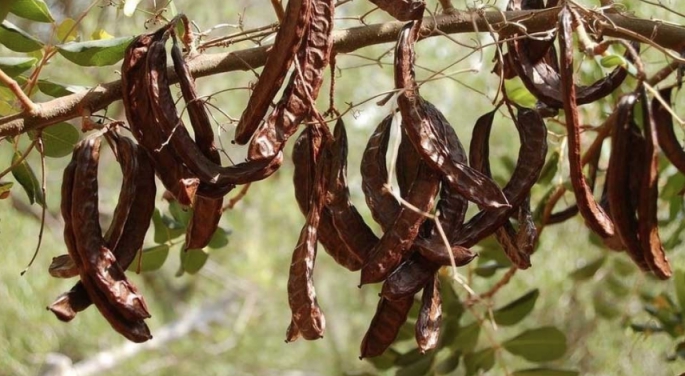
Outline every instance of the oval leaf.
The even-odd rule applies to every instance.
[[[505,349],[511,353],[522,357],[533,362],[542,362],[555,360],[561,357],[565,353],[567,348],[565,335],[558,329],[554,327],[544,327],[538,329],[528,330],[502,344]]]
[[[487,348],[480,351],[473,353],[468,353],[464,355],[464,362],[466,370],[466,376],[474,375],[480,370],[487,371],[491,369],[494,365],[495,361],[495,352],[493,348]]]
[[[125,50],[133,38],[129,37],[121,37],[123,38],[106,39],[74,43],[70,43],[58,46],[58,52],[68,60],[80,66],[102,66],[113,65],[123,58]]]
[[[154,242],[158,244],[163,244],[184,234],[186,230],[185,227],[166,216],[162,216],[158,209],[155,209],[153,216],[154,238]]]
[[[220,227],[219,226],[212,236],[207,246],[212,249],[217,249],[225,247],[229,242],[228,236],[230,233],[230,231],[225,230]]]
[[[31,166],[24,160],[12,169],[12,174],[25,191],[31,204],[36,202],[44,207],[45,203],[40,184]],[[21,158],[22,154],[18,151],[14,153],[12,160],[12,165]]]
[[[166,244],[162,244],[151,248],[144,249],[137,253],[136,257],[128,268],[128,270],[134,271],[139,273],[158,270],[162,267],[168,256],[169,250],[170,247]]]
[[[681,312],[685,311],[685,270],[680,269],[676,269],[674,277],[674,283],[675,287],[676,295],[680,308]]]
[[[16,0],[4,0],[0,2],[0,22],[1,22],[5,19],[11,8]]]
[[[601,256],[596,259],[578,268],[571,273],[570,276],[573,280],[578,281],[588,280],[588,279],[592,278],[601,267],[606,260],[606,256]]]
[[[627,62],[622,56],[616,55],[608,55],[610,56],[605,56],[601,58],[600,63],[603,67],[610,68],[617,66],[625,66]]]
[[[447,358],[437,364],[434,370],[437,375],[444,375],[452,373],[458,367],[461,355],[461,352],[455,351]]]
[[[420,356],[416,361],[401,368],[394,374],[397,376],[407,376],[424,375],[428,374],[433,365],[434,359],[434,352]]]
[[[82,91],[90,89],[89,87],[73,85],[68,85],[52,82],[47,80],[39,79],[37,85],[40,91],[47,95],[51,96],[56,98],[73,94]]]
[[[474,322],[464,327],[459,328],[459,330],[456,336],[452,341],[451,345],[449,347],[456,350],[460,350],[464,352],[468,352],[472,351],[475,347],[477,343],[480,332],[480,326],[478,322]]]
[[[25,57],[4,57],[0,59],[0,69],[5,73],[11,77],[15,77],[28,70],[32,68],[37,61],[37,58]]]
[[[29,34],[20,29],[8,21],[4,20],[0,26],[0,43],[12,51],[21,52],[30,52],[38,50],[43,47],[43,43]]]
[[[191,274],[196,274],[205,264],[209,256],[208,252],[203,249],[193,249],[189,250],[180,252],[181,260],[181,268],[177,275],[181,274],[184,272]]]
[[[498,325],[505,326],[513,325],[519,322],[523,319],[532,311],[539,296],[539,289],[533,289],[519,298],[504,306],[495,310],[493,313],[494,320]]]
[[[10,12],[20,17],[39,22],[50,23],[54,21],[47,5],[43,0],[15,0],[10,10]]]
[[[42,132],[42,136],[45,156],[55,158],[60,158],[72,153],[74,147],[79,140],[80,136],[79,131],[72,125],[66,122],[62,122],[46,128]],[[31,133],[30,138],[35,140],[35,133]]]
[[[529,369],[516,371],[511,376],[578,376],[580,372],[576,371],[566,370],[562,370],[543,368],[537,368],[533,369]]]

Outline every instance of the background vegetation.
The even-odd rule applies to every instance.
[[[64,158],[47,158],[46,169],[48,213],[42,247],[33,266],[20,277],[35,247],[39,230],[40,206],[30,205],[26,195],[16,183],[7,199],[0,200],[0,244],[3,256],[0,279],[0,375],[34,375],[75,367],[85,375],[147,374],[151,375],[210,374],[393,374],[400,365],[415,364],[417,359],[392,355],[412,351],[412,341],[401,342],[380,362],[358,361],[359,345],[377,305],[377,285],[357,289],[358,276],[339,267],[322,251],[319,255],[315,276],[320,303],[327,316],[326,337],[318,341],[284,344],[285,330],[290,318],[286,295],[287,267],[303,220],[294,200],[290,160],[269,180],[251,186],[247,196],[224,215],[221,226],[229,232],[227,245],[208,250],[210,257],[199,273],[176,276],[180,266],[179,239],[168,240],[172,248],[161,270],[130,276],[146,296],[153,317],[149,322],[156,340],[142,345],[131,344],[114,332],[93,308],[67,325],[58,321],[44,308],[74,281],[52,279],[46,271],[52,257],[66,252],[61,236],[62,226],[58,208],[61,173],[67,162]],[[502,349],[501,343],[525,330],[553,326],[565,334],[566,352],[546,367],[576,371],[583,375],[676,375],[685,368],[680,356],[685,298],[681,241],[683,176],[668,168],[661,175],[668,189],[662,189],[664,238],[670,240],[669,257],[678,270],[675,280],[661,283],[638,272],[625,254],[612,253],[595,244],[579,217],[545,230],[530,269],[516,274],[492,299],[476,303],[460,317],[457,333],[442,333],[451,340],[431,364],[435,373],[451,354],[492,348],[496,363],[488,374],[497,375],[540,366]],[[209,37],[261,26],[277,21],[268,0],[209,1],[175,0],[171,3],[143,1],[131,17],[124,16],[121,1],[46,0],[55,23],[36,23],[10,14],[7,19],[46,43],[54,43],[52,28],[69,20],[79,20],[73,37],[84,41],[104,32],[118,37],[143,33],[157,11],[186,13],[201,31],[220,26]],[[475,54],[458,44],[491,43],[488,34],[468,34],[429,39],[418,44],[418,76],[425,79],[463,57],[462,61],[422,87],[422,94],[443,111],[466,145],[476,118],[491,109],[498,77],[490,73],[493,48]],[[360,186],[358,169],[361,151],[377,122],[391,110],[366,99],[392,89],[392,44],[383,44],[339,56],[335,98],[341,111],[350,103],[358,104],[345,117],[350,137],[350,182],[353,200],[371,224]],[[241,149],[229,144],[233,131],[224,113],[237,119],[248,99],[248,85],[255,77],[248,72],[232,72],[198,80],[201,94],[213,94],[211,103],[224,112],[212,111],[224,131],[220,136],[232,156],[241,156]],[[95,68],[78,67],[56,54],[40,75],[41,79],[85,87],[118,79],[117,65]],[[476,292],[485,292],[507,272],[491,243],[484,242],[479,260],[459,270]],[[495,176],[506,176],[518,146],[512,139],[509,120],[500,115],[491,141]],[[102,153],[100,198],[101,212],[111,214],[118,192],[120,175],[110,153]],[[533,291],[516,326],[492,325],[489,312]],[[358,16],[374,9],[368,1],[354,0],[337,8],[337,29],[361,25]],[[641,1],[625,1],[625,5],[642,17],[655,17],[683,24],[683,18]],[[597,125],[611,109],[608,102],[584,110],[585,122]],[[17,112],[15,99],[6,88],[0,88],[0,116]],[[550,154],[563,151],[563,128],[550,125]],[[562,164],[535,193],[541,197],[550,184],[562,184]],[[587,78],[603,74],[599,65],[589,60],[580,67]],[[182,222],[182,216],[159,197],[158,208],[168,216]],[[506,1],[473,4],[455,1],[456,8],[496,6],[502,10]],[[0,158],[8,166],[14,152],[8,143],[2,143]],[[389,17],[376,11],[363,18],[365,23],[386,22]],[[119,101],[106,110],[109,118],[124,119]],[[448,283],[462,300],[469,298],[462,285]],[[40,158],[34,153],[26,160],[40,174]],[[653,54],[648,69],[663,65],[663,57]],[[27,56],[0,47],[0,56]],[[249,48],[252,41],[228,46],[228,50]],[[51,99],[39,91],[33,98],[38,102]],[[456,317],[456,308],[445,308],[445,317]],[[319,108],[327,108],[327,95],[322,94]],[[468,372],[464,361],[453,374]],[[470,334],[466,328],[480,328],[481,336]],[[151,230],[147,244],[156,244]],[[110,219],[103,213],[101,220],[105,225]],[[20,151],[29,143],[21,139]],[[660,2],[675,7],[676,1]],[[13,182],[9,174],[2,182]]]

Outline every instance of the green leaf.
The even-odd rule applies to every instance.
[[[414,362],[403,367],[397,370],[395,374],[397,376],[407,376],[426,375],[431,369],[435,358],[433,353],[423,355],[418,359]]]
[[[480,326],[478,322],[474,322],[466,326],[460,328],[456,336],[452,341],[449,347],[455,350],[460,350],[465,353],[473,351],[473,350],[477,344],[480,331]]]
[[[511,353],[522,357],[533,362],[542,362],[556,360],[563,356],[567,348],[565,335],[558,329],[554,327],[545,327],[526,331],[502,344],[505,349]]]
[[[685,175],[679,172],[677,172],[667,178],[666,183],[660,190],[660,197],[664,199],[669,199],[675,197],[681,197],[681,193],[685,186]]]
[[[399,355],[395,361],[395,366],[403,367],[414,363],[422,359],[425,355],[421,353],[417,347],[405,353],[400,355]]]
[[[57,83],[46,80],[40,79],[37,84],[39,90],[45,94],[56,98],[69,95],[90,89],[89,87]]]
[[[664,332],[664,328],[654,323],[640,324],[631,323],[630,326],[633,331],[640,333],[646,333],[648,334]]]
[[[215,249],[219,249],[225,247],[229,242],[228,236],[231,232],[220,227],[219,226],[212,236],[208,244],[208,248]]]
[[[5,73],[11,77],[15,77],[28,70],[32,68],[37,61],[37,59],[29,57],[0,57],[0,68]]]
[[[440,362],[435,366],[434,370],[437,375],[446,375],[451,373],[456,370],[460,362],[461,352],[457,351],[451,353],[448,357]]]
[[[166,216],[162,216],[158,209],[155,209],[153,216],[154,238],[154,242],[158,244],[162,244],[167,242],[184,234],[186,230],[184,226],[170,218]]]
[[[627,258],[618,257],[620,258],[614,258],[613,263],[613,270],[620,276],[628,276],[634,273],[637,269],[636,265],[631,261]]]
[[[79,140],[80,134],[78,130],[72,125],[66,122],[62,122],[48,127],[42,130],[42,136],[45,156],[55,158],[60,158],[72,153],[74,147]],[[36,133],[30,132],[29,136],[32,140],[36,138]]]
[[[519,322],[527,316],[532,311],[539,296],[539,289],[535,289],[528,292],[519,298],[504,306],[495,310],[493,313],[494,320],[498,325],[505,326],[513,325]]]
[[[478,265],[474,270],[477,275],[481,277],[487,278],[493,276],[499,269],[508,268],[509,265],[500,264],[498,261],[494,260],[481,259],[484,261],[479,260]]]
[[[29,34],[15,26],[15,25],[6,20],[0,24],[0,43],[9,49],[13,51],[26,53],[38,50],[43,47],[43,43]]]
[[[15,183],[11,182],[0,182],[0,199],[4,199],[8,197],[11,189]]]
[[[458,328],[458,322],[464,311],[463,305],[455,291],[452,281],[448,276],[441,275],[439,278],[442,288],[442,294],[443,315],[446,315],[448,319],[457,321],[456,325]]]
[[[605,256],[601,256],[590,262],[585,264],[571,272],[570,276],[573,280],[578,281],[583,281],[592,278],[605,262],[606,258]]]
[[[543,185],[551,183],[553,178],[555,177],[558,170],[559,164],[560,155],[559,151],[555,150],[547,160],[544,165],[541,171],[540,176],[537,183]]]
[[[515,77],[515,78],[505,81],[505,89],[507,93],[508,98],[521,106],[530,108],[534,108],[537,102],[536,98],[525,86],[522,82],[519,77]]]
[[[630,292],[630,287],[625,284],[621,278],[617,278],[617,276],[613,274],[609,274],[605,279],[605,282],[608,289],[614,296],[619,298],[627,296]]]
[[[674,274],[674,278],[673,282],[675,288],[676,298],[679,304],[680,310],[681,312],[685,312],[685,270],[681,269],[676,269]]]
[[[133,38],[129,37],[120,37],[122,38],[106,39],[66,44],[57,46],[58,52],[68,60],[80,66],[106,66],[115,64],[123,58],[125,50]]]
[[[618,55],[608,55],[610,56],[605,56],[601,58],[600,63],[603,67],[608,68],[610,68],[618,66],[625,67],[627,63],[627,61],[622,56]]]
[[[537,368],[533,369],[528,369],[516,371],[511,376],[578,376],[580,372],[569,370],[563,370],[544,368]]]
[[[14,14],[20,17],[39,22],[50,23],[54,21],[47,5],[43,0],[15,0],[10,10]]]
[[[184,208],[176,201],[171,201],[169,204],[169,212],[174,219],[185,227],[187,227],[189,222],[192,215],[192,210],[188,208]]]
[[[45,203],[40,184],[31,166],[24,160],[12,169],[13,176],[25,191],[31,204],[36,202],[42,206],[46,205]],[[14,153],[12,160],[12,165],[23,156],[18,151]]]
[[[190,274],[196,274],[205,264],[209,256],[208,252],[203,249],[196,250],[192,249],[187,251],[182,250],[180,253],[181,261],[181,267],[176,276],[179,276],[186,272]]]
[[[376,357],[366,358],[364,359],[368,361],[373,364],[376,369],[381,370],[386,370],[392,368],[399,354],[395,349],[389,348],[384,353]]]
[[[59,25],[56,29],[56,36],[58,43],[65,43],[73,41],[77,39],[78,34],[78,30],[76,26],[76,22],[70,18],[65,18]]]
[[[495,361],[495,352],[493,348],[487,348],[474,353],[468,353],[464,355],[464,362],[466,370],[466,375],[468,376],[476,374],[480,369],[486,372],[491,369],[494,365]]]
[[[166,243],[139,251],[128,269],[135,272],[146,272],[158,270],[162,267],[168,256],[170,247]]]

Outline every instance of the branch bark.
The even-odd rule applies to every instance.
[[[13,136],[99,111],[121,98],[121,81],[114,81],[97,85],[92,89],[39,104],[38,109],[31,113],[24,112],[0,118],[0,137]],[[436,36],[444,33],[489,32],[488,25],[501,35],[506,36],[520,31],[523,25],[529,33],[555,29],[557,19],[558,7],[544,10],[500,12],[496,11],[478,11],[428,17],[424,19],[424,28],[432,31],[430,36]],[[680,52],[685,48],[685,27],[668,24],[657,21],[636,18],[622,13],[603,14],[602,19],[593,26],[602,29],[605,35],[635,40],[640,38],[648,39],[665,48]],[[194,77],[203,77],[231,71],[254,69],[264,65],[269,45],[227,53],[202,54],[188,63]],[[336,52],[343,53],[350,52],[371,45],[394,42],[403,22],[387,22],[336,31],[334,35],[334,47]],[[177,82],[176,75],[170,67],[169,75],[172,82]]]

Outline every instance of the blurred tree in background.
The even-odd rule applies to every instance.
[[[61,174],[86,122],[100,124],[125,119],[121,102],[112,97],[97,114],[79,113],[79,103],[69,103],[74,93],[104,89],[101,84],[120,80],[118,64],[131,37],[155,29],[178,13],[186,13],[201,36],[199,52],[218,60],[233,52],[271,44],[278,20],[269,0],[205,1],[3,0],[0,10],[0,67],[34,103],[69,107],[75,112],[43,129],[44,159],[35,146],[36,132],[8,128],[14,120],[30,118],[7,84],[0,87],[0,169],[14,167],[0,175],[0,237],[4,258],[0,266],[0,375],[117,374],[266,374],[283,375],[335,374],[576,375],[677,375],[685,366],[685,274],[683,250],[685,176],[664,161],[660,179],[660,230],[675,272],[671,281],[662,282],[640,272],[624,253],[608,252],[578,216],[562,224],[545,228],[529,270],[517,272],[490,237],[474,248],[480,257],[460,270],[460,281],[446,268],[440,272],[443,283],[443,329],[438,349],[421,356],[413,340],[414,309],[394,346],[381,357],[359,361],[359,346],[376,307],[379,286],[358,287],[358,276],[339,267],[321,251],[315,274],[319,300],[329,319],[324,339],[283,344],[289,319],[286,285],[288,265],[303,221],[292,188],[291,146],[287,148],[286,162],[272,178],[250,186],[248,193],[222,216],[221,228],[208,248],[191,256],[181,251],[188,215],[178,204],[158,198],[156,215],[147,237],[141,273],[127,273],[148,299],[154,340],[141,344],[126,343],[92,308],[67,325],[56,320],[44,307],[74,282],[51,278],[46,271],[52,257],[65,253],[59,209]],[[365,206],[358,167],[367,139],[380,120],[393,111],[394,103],[376,104],[393,91],[393,50],[397,24],[367,0],[341,0],[336,9],[336,40],[349,43],[337,51],[334,99],[347,124],[350,137],[349,180],[352,198],[369,224],[373,222]],[[418,42],[417,79],[424,80],[422,94],[442,110],[466,146],[477,117],[492,109],[500,78],[490,73],[496,35],[471,27]],[[234,161],[243,158],[246,148],[230,144],[236,122],[246,104],[257,73],[219,66],[204,70],[197,87],[207,99],[221,146]],[[560,187],[568,186],[565,129],[557,117],[547,120],[549,149],[547,166],[532,194],[536,203]],[[683,25],[685,15],[677,12],[677,1],[600,1],[573,1],[574,6],[632,13],[639,17]],[[506,124],[509,116],[504,110],[496,115],[491,150],[493,175],[500,184],[511,174],[519,144]],[[103,153],[100,171],[101,222],[110,222],[122,175],[111,153]],[[428,9],[441,21],[505,9],[507,1],[452,1],[464,14],[440,15],[450,1],[427,0]],[[607,99],[581,109],[590,126],[603,123],[619,95],[630,90],[623,87]],[[579,73],[588,83],[613,68],[609,61],[590,58],[579,66]],[[652,46],[642,56],[648,76],[674,61]],[[510,96],[520,104],[532,106],[535,100],[518,79],[506,83]],[[369,33],[354,39],[340,31],[368,26]],[[328,73],[317,107],[328,108]],[[41,235],[42,244],[34,264],[21,276]],[[38,130],[40,116],[23,124]],[[559,200],[572,205],[574,195],[566,193]],[[675,82],[675,73],[663,85]],[[683,103],[681,91],[674,100]]]

